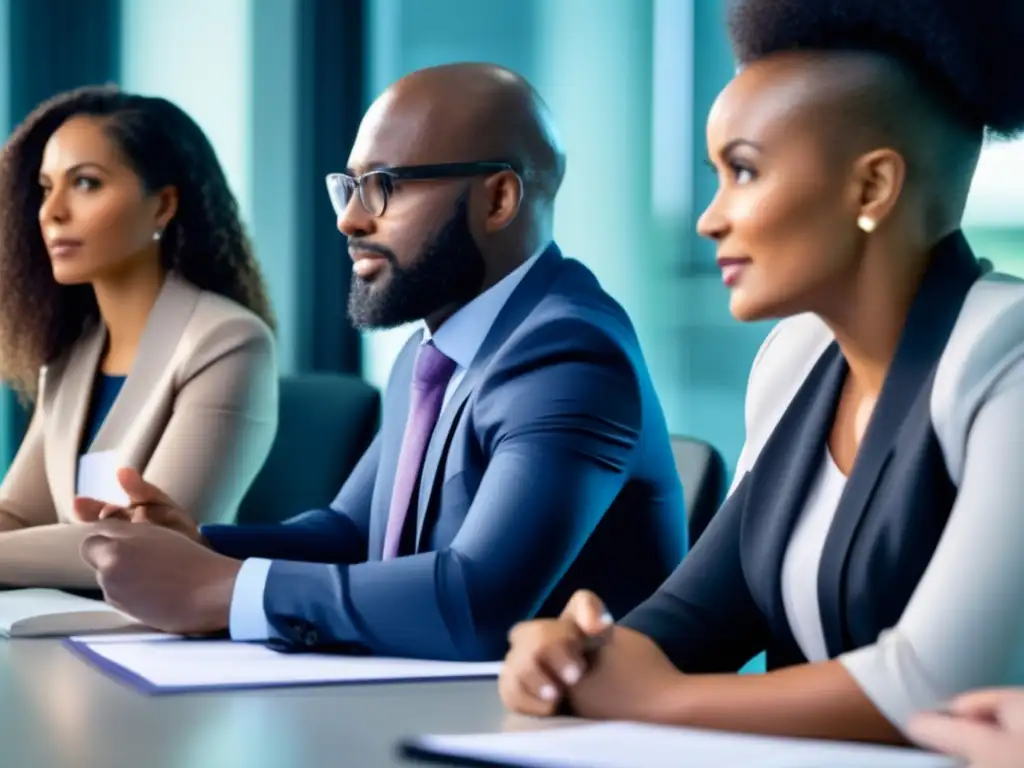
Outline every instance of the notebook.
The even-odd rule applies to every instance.
[[[315,653],[286,653],[258,644],[216,639],[185,638],[173,636],[116,636],[72,637],[66,641],[70,648],[104,672],[149,694],[164,694],[233,689],[250,689],[328,685],[408,682],[496,678],[502,662],[456,662]]]
[[[50,589],[19,589],[0,592],[0,638],[53,637],[112,632],[120,633],[137,631],[146,629],[143,625],[104,602]]]
[[[400,750],[403,756],[417,761],[467,765],[521,768],[720,768],[953,768],[958,764],[952,759],[919,750],[863,744],[773,737],[621,722],[609,722],[494,734],[421,736],[401,743]]]

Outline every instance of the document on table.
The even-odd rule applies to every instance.
[[[71,637],[67,643],[75,651],[107,673],[132,684],[147,693],[160,694],[226,689],[243,689],[338,684],[428,681],[497,677],[502,662],[468,663],[362,656],[304,653],[282,653],[261,645],[219,640],[191,639],[170,636],[150,637],[83,637]]]
[[[722,768],[953,768],[958,764],[951,759],[918,750],[853,743],[782,738],[620,722],[609,722],[495,734],[421,736],[407,741],[402,746],[403,756],[423,761],[520,768]]]

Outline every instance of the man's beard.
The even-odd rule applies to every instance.
[[[387,274],[377,277],[378,286],[353,274],[348,299],[348,314],[355,328],[366,330],[391,328],[428,317],[448,306],[460,306],[475,298],[483,284],[485,269],[483,255],[473,239],[469,226],[467,193],[460,198],[453,215],[433,240],[425,246],[411,266],[404,268],[398,266],[396,257],[390,250],[376,245],[368,249],[386,258],[389,264]]]

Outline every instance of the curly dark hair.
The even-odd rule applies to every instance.
[[[1020,0],[735,0],[730,8],[729,27],[734,51],[742,64],[776,53],[787,51],[873,51],[891,56],[920,77],[951,108],[950,116],[966,122],[980,134],[983,130],[995,138],[1010,138],[1024,131],[1024,79],[1013,76],[1019,69],[1020,52],[1024,44],[1024,2]]]
[[[273,327],[274,319],[264,281],[239,215],[238,205],[211,144],[198,124],[176,105],[164,99],[123,92],[115,86],[90,86],[60,94],[38,106],[12,134],[0,154],[0,272],[3,282],[3,299],[0,305],[0,380],[9,384],[25,399],[33,399],[40,368],[62,355],[84,332],[99,323],[99,311],[91,285],[63,286],[55,281],[37,218],[43,195],[37,180],[44,148],[52,134],[69,118],[82,115],[103,118],[105,131],[138,175],[146,192],[172,186],[178,190],[178,210],[160,240],[163,265],[203,290],[215,292],[245,306]]]

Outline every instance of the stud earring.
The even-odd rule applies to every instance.
[[[162,230],[157,229],[153,234],[153,241],[158,242],[161,240],[162,236]]]
[[[865,215],[858,216],[857,223],[858,227],[865,233],[871,233],[876,229],[877,223],[873,218]]]

